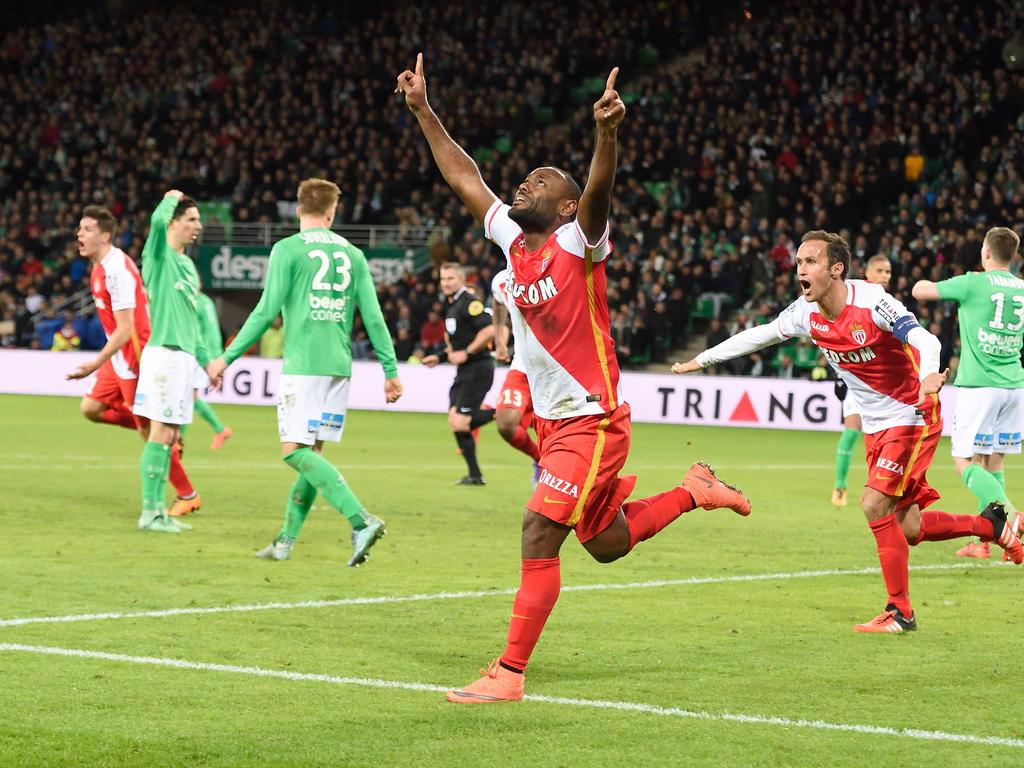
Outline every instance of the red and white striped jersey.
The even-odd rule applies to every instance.
[[[130,257],[118,248],[111,248],[107,255],[92,269],[90,277],[91,291],[96,304],[98,317],[108,338],[116,328],[115,311],[133,309],[133,332],[129,341],[110,359],[116,374],[123,379],[137,378],[142,350],[150,336],[150,325],[148,299],[138,268]]]
[[[913,316],[900,301],[887,293],[882,286],[859,280],[850,280],[846,282],[849,293],[846,305],[835,320],[828,320],[820,313],[817,303],[798,298],[772,322],[780,338],[809,337],[848,386],[859,407],[865,432],[871,434],[894,426],[935,424],[941,417],[936,397],[932,408],[925,409],[924,418],[916,409],[920,388],[920,355],[917,349],[899,340],[892,331],[900,319]]]
[[[505,296],[512,323],[517,358],[524,364],[536,415],[550,420],[612,412],[622,401],[619,389],[619,370],[610,331],[604,261],[612,251],[607,228],[597,243],[590,244],[575,220],[557,229],[538,250],[527,252],[522,230],[508,215],[510,207],[496,200],[484,218],[485,236],[499,246],[507,257]]]

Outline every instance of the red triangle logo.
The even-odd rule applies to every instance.
[[[759,418],[751,401],[748,393],[744,392],[740,400],[729,418],[730,421],[759,422]]]

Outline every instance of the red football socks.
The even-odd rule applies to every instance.
[[[986,541],[991,541],[995,536],[992,523],[979,515],[960,515],[939,511],[928,511],[921,514],[920,532],[915,544],[925,541],[940,541],[964,537],[977,536]]]
[[[522,559],[521,583],[514,601],[508,633],[507,646],[500,659],[501,666],[511,670],[521,672],[525,669],[550,613],[558,598],[560,590],[560,560],[556,558]]]
[[[169,479],[176,490],[176,495],[180,497],[189,497],[195,493],[194,489],[181,462],[180,453],[180,447],[176,442],[172,447],[170,458]]]
[[[654,496],[627,503],[622,507],[629,529],[629,545],[630,551],[638,543],[654,536],[682,514],[693,509],[696,505],[692,496],[684,487],[678,487]]]
[[[512,438],[508,440],[509,444],[518,450],[531,457],[535,462],[540,460],[540,451],[538,445],[532,438],[526,428],[521,425],[517,428]]]
[[[99,415],[102,422],[127,429],[136,430],[137,426],[133,413],[123,404],[115,408],[108,408]]]
[[[910,616],[912,612],[909,597],[909,575],[908,570],[909,546],[894,513],[868,523],[876,539],[878,555],[884,580],[889,594],[888,602],[895,605],[904,616]]]

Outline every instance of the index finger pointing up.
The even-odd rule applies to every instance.
[[[415,71],[416,75],[422,77],[423,75],[423,55],[421,51],[417,56]]]
[[[606,90],[614,90],[615,86],[615,82],[619,71],[619,67],[614,67],[608,77],[606,84]]]

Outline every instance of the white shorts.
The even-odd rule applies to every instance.
[[[318,441],[340,442],[346,417],[350,378],[346,377],[282,374],[279,384],[278,417],[280,441],[311,445]]]
[[[196,371],[193,382],[193,389],[203,391],[210,385],[210,380],[204,368],[197,362]]]
[[[194,355],[182,350],[175,350],[148,344],[144,349],[140,361],[140,370],[133,408],[133,413],[157,422],[178,425],[192,423],[195,371],[199,367]]]
[[[843,410],[843,418],[851,416],[860,416],[860,409],[852,393],[848,391],[845,398],[842,402]]]
[[[1005,454],[1020,454],[1022,442],[1022,419],[1024,415],[1024,389],[1010,389],[986,387],[975,388],[957,387],[952,436],[952,456],[967,459],[976,454],[989,455],[994,453]]]

